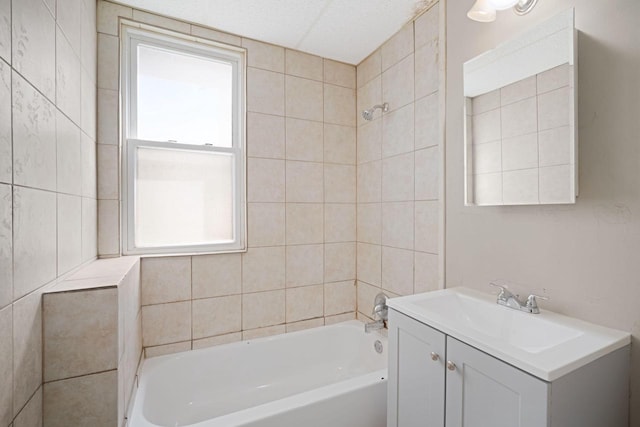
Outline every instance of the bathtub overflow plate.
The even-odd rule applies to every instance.
[[[381,341],[380,340],[376,340],[374,344],[374,347],[377,353],[382,353],[383,351],[383,345]]]

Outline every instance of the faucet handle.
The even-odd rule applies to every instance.
[[[498,299],[501,299],[506,300],[508,297],[514,295],[508,290],[507,286],[500,285],[493,282],[489,282],[489,285],[500,289],[500,293],[498,295]]]
[[[528,298],[527,299],[526,304],[525,306],[533,313],[539,313],[539,309],[537,303],[537,299],[544,300],[549,300],[549,297],[537,295],[535,294],[530,294]]]

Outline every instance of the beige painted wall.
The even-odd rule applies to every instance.
[[[541,304],[546,308],[582,319],[632,332],[634,345],[638,345],[640,336],[640,76],[640,2],[633,0],[596,1],[592,0],[541,0],[531,14],[520,18],[509,11],[499,13],[495,23],[483,24],[467,20],[466,15],[474,0],[447,1],[447,43],[446,246],[446,281],[448,287],[467,286],[489,292],[487,283],[492,280],[506,280],[521,294],[536,290],[552,299]],[[576,26],[579,31],[579,175],[580,195],[575,205],[502,207],[464,207],[463,202],[463,101],[462,63],[569,7],[576,7]],[[640,425],[640,357],[637,350],[632,352],[632,425]]]

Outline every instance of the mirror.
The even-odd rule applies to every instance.
[[[522,205],[575,203],[577,192],[577,139],[576,135],[577,93],[576,31],[574,25],[574,10],[570,9],[512,40],[464,63],[465,127],[465,205]]]

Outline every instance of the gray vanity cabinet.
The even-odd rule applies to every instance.
[[[389,363],[387,427],[628,427],[628,410],[629,346],[617,350],[567,374],[551,382],[545,381],[502,361],[395,310],[389,309]]]

